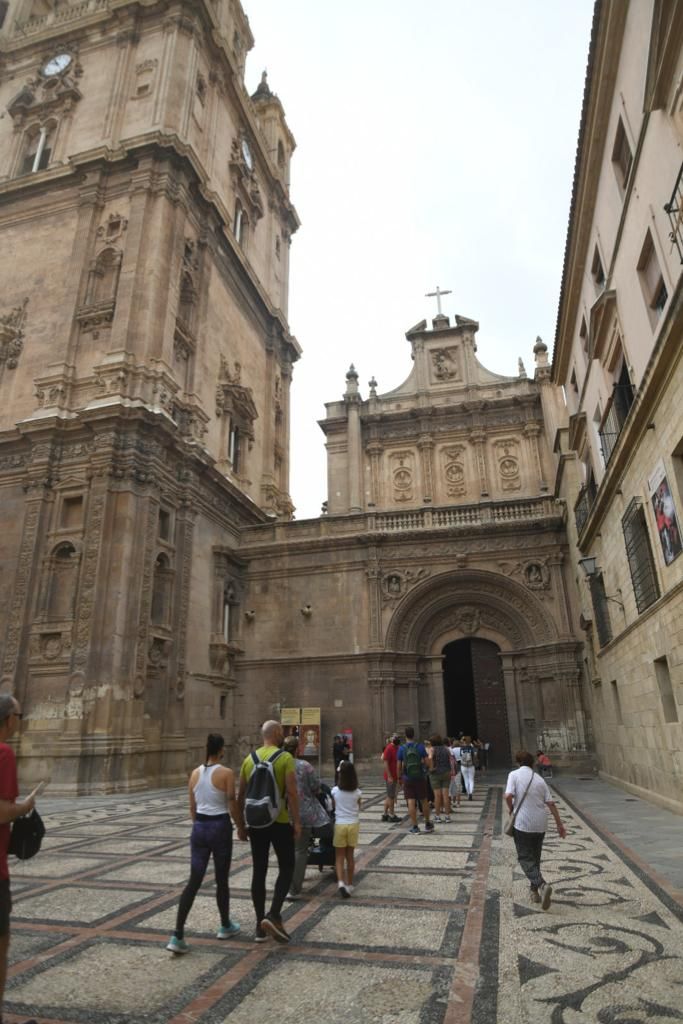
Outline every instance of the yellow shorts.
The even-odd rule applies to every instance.
[[[334,829],[334,833],[333,844],[335,848],[356,847],[358,842],[359,832],[359,823],[351,824],[335,824]]]

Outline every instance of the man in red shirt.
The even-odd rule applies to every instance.
[[[0,1024],[2,1024],[1,1006],[5,988],[10,931],[11,897],[7,856],[10,837],[10,822],[30,812],[34,806],[34,797],[32,793],[25,801],[17,802],[18,790],[15,754],[7,742],[17,730],[22,716],[19,704],[15,698],[8,694],[0,694]],[[35,1019],[24,1024],[36,1024]]]
[[[398,774],[397,755],[400,743],[398,735],[394,735],[383,751],[382,758],[385,766],[384,771],[384,778],[386,786],[386,794],[384,802],[384,812],[381,818],[383,822],[398,823],[401,819],[395,815],[395,802],[398,785]]]

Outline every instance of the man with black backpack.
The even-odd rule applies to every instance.
[[[297,789],[295,761],[291,754],[282,749],[284,734],[280,722],[270,720],[262,726],[263,745],[245,758],[241,768],[238,802],[245,824],[237,833],[242,841],[249,838],[253,860],[251,892],[256,918],[255,942],[263,942],[270,935],[280,943],[291,941],[281,919],[281,910],[292,880],[295,861],[295,840],[300,836],[301,828]],[[278,873],[269,912],[265,914],[267,861],[272,844],[278,863]]]
[[[435,829],[430,819],[430,812],[426,777],[427,751],[423,744],[414,742],[414,730],[411,726],[405,729],[406,743],[400,747],[397,759],[401,769],[405,796],[407,803],[412,826],[408,831],[413,834],[420,834],[420,829],[417,823],[417,802],[420,802],[425,821],[425,832],[431,832]]]

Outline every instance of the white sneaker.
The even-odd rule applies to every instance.
[[[441,818],[439,815],[435,815],[432,820],[435,822],[436,822],[440,823],[442,819]]]
[[[446,816],[442,818],[442,821],[446,823],[450,823],[451,822],[451,818],[450,815],[446,815]]]

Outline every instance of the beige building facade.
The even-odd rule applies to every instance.
[[[287,325],[289,243],[299,221],[289,196],[289,166],[295,144],[279,101],[264,79],[252,98],[244,90],[244,63],[253,38],[239,0],[153,4],[115,0],[57,3],[50,0],[12,0],[3,6],[0,47],[0,242],[3,254],[0,296],[0,680],[18,694],[27,713],[18,749],[23,779],[51,776],[55,791],[131,788],[180,781],[207,730],[234,721],[236,630],[242,563],[236,553],[241,527],[292,513],[288,487],[289,387],[299,348]]]
[[[683,813],[683,555],[680,542],[683,510],[683,341],[682,285],[683,243],[683,11],[677,3],[601,1],[596,6],[578,150],[552,373],[553,381],[564,388],[569,416],[568,427],[557,432],[558,468],[555,493],[574,510],[568,521],[573,576],[582,609],[588,706],[593,723],[598,764],[604,776]]]
[[[492,742],[492,762],[505,767],[518,747],[547,747],[558,764],[582,766],[589,762],[590,726],[584,710],[577,626],[570,602],[564,506],[549,491],[553,470],[552,437],[563,410],[559,393],[551,384],[546,345],[539,339],[534,348],[535,374],[529,379],[521,361],[517,378],[490,373],[477,359],[478,322],[437,315],[430,330],[423,321],[407,333],[413,370],[398,389],[381,395],[373,378],[363,399],[356,370],[350,367],[342,399],[329,403],[322,426],[328,453],[328,512],[319,519],[244,529],[239,553],[248,564],[245,598],[250,608],[239,672],[249,702],[265,686],[277,705],[322,706],[324,743],[343,728],[351,727],[359,756],[373,756],[393,729],[415,724],[421,735],[471,733]]]
[[[98,792],[179,783],[200,754],[207,730],[224,732],[234,762],[257,737],[259,723],[285,706],[321,707],[324,752],[339,729],[352,728],[358,756],[374,758],[387,733],[413,723],[421,734],[471,732],[492,743],[492,762],[506,767],[516,747],[546,747],[557,764],[581,769],[592,763],[591,705],[585,670],[564,493],[578,474],[578,459],[555,452],[555,439],[569,437],[563,400],[540,338],[533,347],[534,375],[501,376],[486,369],[477,356],[477,321],[442,314],[407,331],[406,382],[383,395],[373,379],[364,398],[353,366],[321,424],[328,451],[328,501],[319,519],[295,522],[289,492],[289,391],[299,347],[287,324],[289,244],[299,222],[289,194],[289,170],[295,142],[265,76],[252,97],[244,90],[244,60],[254,40],[239,0],[171,0],[163,5],[123,0],[13,0],[0,6],[0,240],[4,258],[0,299],[0,685],[20,697],[26,714],[17,746],[23,779],[50,777],[55,792]],[[552,492],[559,458],[564,472],[557,493]]]

